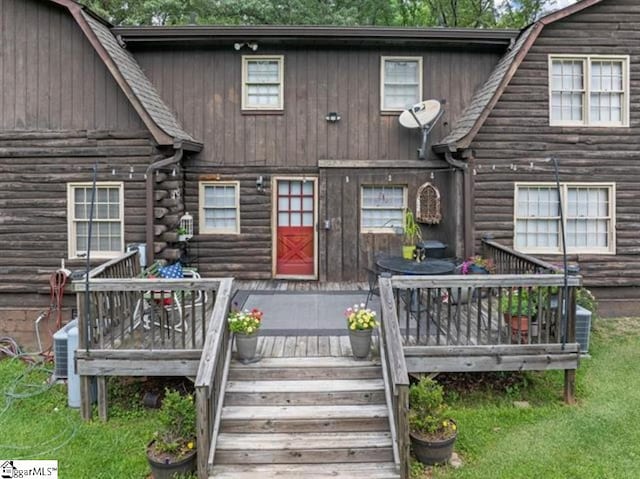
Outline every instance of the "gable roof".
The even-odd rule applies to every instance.
[[[120,45],[110,29],[111,25],[81,5],[72,0],[47,0],[69,10],[72,16],[111,74],[147,127],[157,143],[163,146],[175,146],[179,144],[183,147],[190,150],[200,150],[202,145],[183,129],[172,111],[161,98],[155,88],[132,55]]]
[[[525,57],[545,26],[599,3],[604,0],[582,0],[582,1],[549,14],[531,25],[523,29],[513,46],[502,58],[495,67],[486,82],[477,90],[469,104],[455,123],[450,133],[432,148],[438,152],[458,150],[468,148],[479,130],[493,109],[503,92]]]

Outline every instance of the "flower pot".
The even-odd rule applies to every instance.
[[[520,343],[528,343],[529,325],[529,317],[523,316],[509,315],[508,313],[504,313],[505,318],[505,322],[509,324],[511,332],[511,343],[517,343],[520,336]],[[536,327],[537,330],[537,324]]]
[[[184,475],[195,472],[197,463],[197,451],[194,449],[181,459],[174,462],[167,454],[158,455],[154,453],[153,445],[156,441],[152,441],[148,446],[147,451],[147,458],[151,469],[152,475],[154,479],[172,479],[178,475]]]
[[[452,436],[448,438],[440,440],[436,439],[428,439],[410,431],[410,437],[412,449],[415,456],[421,463],[428,465],[441,464],[447,462],[450,458],[453,452],[454,444],[457,438],[457,432]]]
[[[460,295],[458,292],[458,288],[451,288],[451,300],[452,304],[467,304],[472,296],[474,291],[473,287],[469,292],[469,288],[463,287],[465,288],[460,288]]]
[[[372,329],[368,329],[364,330],[349,330],[349,336],[352,352],[354,357],[358,359],[364,359],[368,357],[370,352],[371,347],[371,343]]]
[[[403,246],[402,252],[404,260],[405,259],[406,259],[410,260],[414,258],[415,246],[416,245],[413,245],[409,246]]]
[[[469,274],[489,274],[489,272],[486,268],[472,264],[470,265],[469,266]]]
[[[258,338],[258,333],[256,330],[254,333],[248,334],[244,334],[236,333],[235,337],[237,353],[238,358],[242,360],[250,360],[254,358],[256,353]]]

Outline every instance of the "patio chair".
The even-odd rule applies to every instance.
[[[133,317],[140,321],[144,329],[150,330],[152,318],[154,318],[153,324],[158,327],[163,327],[179,332],[185,332],[189,329],[186,319],[186,309],[191,308],[193,304],[204,307],[207,300],[207,295],[201,291],[195,292],[195,301],[191,302],[192,291],[183,292],[174,290],[152,290],[144,293],[141,299],[137,302]],[[141,277],[152,278],[170,278],[201,279],[199,273],[194,269],[181,267],[180,262],[170,266],[165,266],[160,262],[155,262],[151,266],[141,273]],[[175,325],[169,322],[175,318]],[[180,264],[180,268],[175,266]]]

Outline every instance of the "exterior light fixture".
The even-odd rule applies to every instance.
[[[256,179],[256,188],[258,192],[263,193],[264,191],[264,179],[262,175]]]
[[[335,123],[341,120],[341,117],[338,112],[329,112],[325,118],[327,122]]]

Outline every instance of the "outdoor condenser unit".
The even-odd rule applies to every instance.
[[[77,320],[75,319],[67,324],[53,335],[54,367],[54,380],[59,379],[63,379],[68,377],[68,334],[69,330],[77,325]]]

